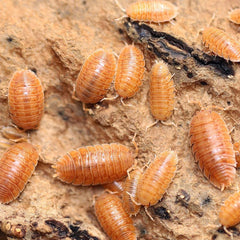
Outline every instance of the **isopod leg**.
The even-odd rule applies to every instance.
[[[155,125],[160,121],[158,120],[155,121],[155,122],[146,127],[145,131],[147,132],[147,130]]]
[[[148,207],[149,206],[145,206],[144,208],[147,215],[154,223],[154,219],[153,218],[147,209]]]
[[[233,240],[233,234],[229,231],[227,229],[225,225],[223,228],[224,230],[231,238]]]

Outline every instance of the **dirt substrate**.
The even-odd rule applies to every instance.
[[[170,187],[160,202],[149,210],[155,221],[151,221],[142,209],[134,221],[140,239],[176,240],[229,239],[220,226],[218,218],[219,207],[230,194],[236,191],[239,183],[238,170],[236,180],[232,187],[222,192],[211,185],[203,176],[193,158],[189,144],[189,124],[192,117],[199,108],[198,104],[192,104],[188,101],[200,101],[204,106],[214,105],[226,108],[226,111],[217,110],[225,120],[229,130],[233,129],[231,135],[233,142],[240,140],[239,110],[240,78],[239,64],[232,64],[211,56],[204,55],[201,51],[201,30],[208,24],[222,28],[239,40],[240,28],[228,21],[227,14],[231,8],[240,7],[237,0],[223,1],[192,0],[171,1],[179,7],[179,14],[172,23],[160,24],[146,24],[151,27],[138,25],[125,18],[120,21],[114,20],[124,15],[112,0],[101,1],[89,0],[85,1],[63,0],[33,0],[15,1],[5,0],[0,2],[0,125],[5,127],[11,123],[7,108],[7,87],[12,74],[18,69],[32,69],[42,81],[45,91],[45,113],[38,130],[29,132],[30,141],[41,148],[41,157],[35,172],[20,197],[8,205],[0,205],[0,216],[1,228],[0,239],[15,239],[8,237],[18,234],[26,239],[107,239],[96,219],[93,207],[93,196],[100,194],[103,190],[102,186],[92,187],[82,187],[65,184],[53,178],[54,171],[51,167],[59,157],[74,148],[82,146],[116,142],[132,147],[131,140],[134,134],[139,148],[138,165],[142,166],[163,150],[171,149],[177,152],[179,159],[178,171]],[[128,107],[121,104],[120,100],[108,101],[89,106],[92,110],[90,114],[83,112],[81,103],[72,99],[73,86],[82,65],[87,56],[99,48],[108,48],[119,54],[125,43],[134,42],[143,50],[146,62],[146,70],[141,90],[132,98],[124,102],[134,107]],[[145,132],[146,127],[155,121],[150,113],[148,97],[149,85],[149,71],[157,58],[156,54],[169,63],[170,71],[175,74],[173,78],[176,91],[176,100],[174,113],[171,119],[177,126],[167,126],[159,123]],[[240,225],[231,229],[236,239],[240,239]],[[169,34],[186,47],[180,45],[162,33]],[[112,85],[107,97],[115,96]],[[121,4],[125,7],[132,1],[121,0]],[[136,31],[138,26],[145,31]],[[161,40],[165,43],[166,48],[162,47]],[[160,54],[167,51],[169,55]],[[215,19],[210,20],[215,13]],[[161,33],[160,39],[156,33]],[[175,52],[182,51],[183,55]]]

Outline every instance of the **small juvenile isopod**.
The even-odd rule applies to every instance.
[[[238,168],[240,167],[240,140],[239,142],[235,142],[233,145],[233,146],[235,153],[235,157],[237,165],[237,169]]]
[[[236,24],[240,24],[240,9],[238,8],[239,9],[235,9],[230,12],[228,17],[230,21]]]
[[[114,193],[114,194],[121,195],[123,191],[123,187],[124,183],[123,181],[115,181],[111,183],[109,183],[104,185],[104,189],[108,190]]]
[[[173,151],[165,151],[158,155],[155,159],[141,176],[137,189],[137,202],[145,206],[149,206],[154,205],[160,200],[166,191],[170,184],[175,174],[177,167],[177,163],[178,161],[176,153]]]
[[[134,228],[133,222],[132,220],[124,210],[122,204],[121,200],[115,195],[111,194],[107,194],[105,193],[98,197],[95,203],[95,210],[97,218],[104,231],[105,231],[111,240],[137,240],[137,236],[135,226]]]
[[[22,70],[14,73],[12,78],[9,83],[8,90],[8,104],[9,108],[10,116],[13,122],[19,127],[25,130],[36,129],[38,126],[42,117],[44,109],[44,97],[43,88],[40,81],[32,71],[28,70]]]
[[[12,146],[5,152],[0,160],[0,203],[6,203],[10,202],[18,197],[23,190],[27,182],[31,176],[36,166],[38,161],[39,155],[36,149],[29,143],[23,142],[24,143],[19,143]]]
[[[144,72],[144,68],[145,64],[144,57],[142,51],[133,45],[126,45],[122,50],[119,56],[117,67],[115,82],[115,89],[121,98],[129,98],[135,95],[135,94],[139,89],[139,88],[142,84],[142,80]]]
[[[106,94],[113,80],[115,74],[116,62],[115,58],[112,52],[101,49],[99,49],[89,56],[83,65],[77,79],[75,88],[75,92],[77,99],[84,103],[96,103],[102,99]]]
[[[239,212],[240,206],[240,192],[235,192],[235,193],[229,196],[229,197],[220,208],[219,216],[220,222],[223,226],[228,227],[234,226],[235,225],[240,222],[240,210]]]
[[[175,98],[174,90],[174,86],[171,73],[170,73],[166,64],[162,61],[154,64],[152,68],[150,80],[150,106],[152,114],[157,120],[167,120],[172,114],[174,107],[174,96]]]
[[[233,62],[239,62],[240,60],[240,44],[234,39],[229,36],[230,35],[224,32],[224,31],[214,27],[208,27],[206,28],[205,28],[202,34],[202,40],[205,47],[206,47],[215,54],[227,60],[229,60]]]
[[[193,154],[200,168],[213,185],[222,190],[232,184],[236,174],[236,162],[233,147],[229,133],[226,125],[224,121],[219,114],[213,111],[205,109],[200,111],[192,118],[190,126],[190,140]]]
[[[59,159],[54,168],[56,168],[56,176],[62,181],[67,183],[71,183],[75,185],[82,185],[84,186],[110,183],[121,179],[127,175],[127,171],[134,163],[134,158],[132,153],[129,148],[121,144],[111,143],[113,144],[107,144],[91,146],[83,147],[70,151],[66,155]]]
[[[148,0],[143,1],[138,1],[129,5],[127,9],[125,10],[121,7],[117,0],[115,0],[117,4],[131,19],[139,21],[150,22],[160,23],[167,22],[176,17],[178,13],[178,8],[170,2],[161,0],[152,0],[148,1]]]
[[[139,181],[140,178],[142,174],[142,170],[137,168],[129,174],[129,175],[126,179],[124,185],[124,187],[122,195],[123,207],[127,213],[131,216],[131,215],[135,215],[139,212],[140,208],[140,205],[135,204],[132,200],[132,197],[134,201],[137,202],[137,198],[136,196],[137,192],[137,188]]]

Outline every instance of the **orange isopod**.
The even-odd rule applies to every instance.
[[[240,24],[240,9],[235,9],[230,12],[228,17],[230,21],[236,24]]]
[[[240,222],[240,210],[239,212],[240,206],[240,192],[235,192],[235,193],[229,196],[229,197],[220,208],[219,216],[220,222],[223,226],[228,227],[234,226],[235,225]]]
[[[138,168],[137,168],[129,174],[129,175],[126,179],[124,185],[124,189],[122,194],[123,206],[123,207],[125,210],[130,216],[135,215],[139,212],[140,208],[140,205],[135,204],[132,200],[131,198],[133,198],[134,201],[137,202],[137,198],[136,196],[137,192],[137,188],[139,181],[140,178],[142,174],[142,170]]]
[[[106,184],[104,186],[105,189],[110,191],[118,195],[121,195],[123,191],[123,187],[124,183],[123,181],[114,181],[114,182]]]
[[[136,93],[139,89],[142,84],[142,80],[145,68],[144,69],[145,64],[144,57],[142,51],[133,45],[126,45],[122,50],[119,56],[117,67],[115,82],[115,89],[121,98],[129,98],[135,95]]]
[[[4,153],[0,161],[0,203],[6,203],[10,202],[18,197],[23,190],[27,182],[31,176],[36,166],[38,161],[39,155],[36,149],[29,143],[23,142],[24,143],[19,143],[12,146]]]
[[[75,185],[82,185],[84,186],[110,183],[121,179],[127,175],[127,171],[134,163],[134,158],[132,153],[129,148],[121,144],[113,143],[111,144],[105,144],[78,148],[77,150],[73,150],[67,153],[66,155],[59,159],[54,168],[56,168],[56,176],[64,182],[71,183]]]
[[[176,153],[173,151],[165,151],[158,155],[155,159],[146,170],[142,175],[139,181],[137,192],[137,202],[138,202],[145,206],[149,206],[154,205],[160,200],[166,191],[170,184],[175,174],[177,167],[178,159]]]
[[[152,22],[159,23],[163,22],[167,22],[176,17],[178,13],[178,8],[170,2],[161,0],[152,0],[148,1],[146,0],[144,1],[138,1],[134,3],[131,4],[126,10],[127,15],[134,20],[141,21]]]
[[[114,56],[111,51],[107,51],[103,49],[98,49],[91,55],[87,59],[83,65],[77,79],[75,89],[75,93],[77,98],[84,103],[96,103],[102,99],[106,94],[113,80],[115,73],[116,65],[116,61]]]
[[[224,31],[214,27],[208,27],[206,28],[205,28],[202,34],[202,40],[205,47],[206,47],[215,54],[227,60],[229,60],[233,62],[239,62],[240,60],[240,44],[234,39],[229,36],[230,35],[224,32]]]
[[[13,122],[19,127],[25,130],[34,129],[38,127],[43,114],[44,108],[44,96],[43,89],[42,85],[40,81],[32,71],[28,70],[22,70],[14,73],[12,78],[9,83],[8,90],[8,103],[10,115]]]
[[[97,198],[95,205],[95,210],[97,218],[104,231],[105,231],[111,240],[137,240],[137,236],[135,226],[134,228],[133,222],[132,220],[124,210],[123,207],[121,200],[116,195],[103,193],[100,197]]]
[[[151,70],[150,87],[150,106],[152,114],[157,120],[167,120],[172,114],[174,107],[174,99],[175,95],[174,90],[174,84],[172,78],[172,76],[168,69],[167,65],[162,61],[155,63]]]
[[[222,190],[232,184],[236,174],[236,162],[233,147],[229,133],[226,125],[224,121],[218,113],[210,110],[201,110],[192,118],[190,126],[190,138],[192,149],[193,154],[200,168],[213,185]]]
[[[235,152],[235,157],[237,165],[237,169],[238,168],[240,167],[240,140],[239,142],[235,142],[233,145],[233,148]]]

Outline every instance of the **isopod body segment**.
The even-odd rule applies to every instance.
[[[208,27],[206,28],[205,28],[202,34],[202,40],[205,47],[206,47],[215,54],[227,60],[229,60],[233,62],[239,62],[240,60],[240,43],[236,41],[236,40],[232,38],[226,33],[222,30],[214,27]]]
[[[240,9],[238,8],[239,9],[235,9],[230,12],[228,18],[230,21],[236,24],[240,24]]]
[[[0,203],[6,203],[10,202],[18,197],[23,190],[27,182],[31,176],[36,166],[38,161],[39,155],[36,149],[29,143],[23,142],[24,143],[19,143],[12,146],[4,153],[0,161]]]
[[[119,96],[123,98],[129,98],[135,95],[136,93],[139,89],[142,84],[142,80],[145,68],[144,69],[145,64],[144,57],[142,51],[138,48],[133,45],[126,45],[122,50],[119,56],[115,80],[115,89]]]
[[[115,181],[111,183],[109,183],[104,185],[104,189],[105,189],[112,192],[113,193],[119,195],[121,195],[123,191],[124,183],[123,181]]]
[[[153,67],[152,67],[150,79],[150,106],[152,114],[157,120],[167,120],[172,114],[174,107],[174,99],[175,95],[174,90],[174,84],[172,78],[172,76],[168,69],[167,65],[162,61],[155,63]]]
[[[240,206],[240,192],[235,192],[235,193],[229,196],[228,198],[221,207],[220,209],[219,216],[220,222],[223,226],[228,227],[234,226],[235,225],[240,222],[240,210],[239,212]]]
[[[102,49],[98,49],[86,59],[78,76],[76,83],[75,90],[75,94],[78,99],[84,103],[96,103],[102,99],[106,94],[113,80],[115,73],[116,65],[116,61],[114,56],[112,52],[107,50]]]
[[[178,8],[170,2],[161,0],[153,0],[149,1],[145,0],[146,1],[138,1],[129,5],[129,6],[126,10],[127,15],[134,20],[148,22],[153,22],[158,23],[167,22],[176,17],[178,13]]]
[[[8,90],[8,104],[9,108],[10,116],[13,122],[19,127],[25,130],[36,129],[38,126],[42,117],[44,109],[44,94],[42,85],[40,81],[37,77],[32,71],[28,70],[22,70],[14,73],[12,78],[9,83]]]
[[[157,155],[153,162],[149,166],[142,175],[139,182],[137,189],[137,202],[145,206],[149,206],[154,205],[161,199],[169,186],[175,174],[177,167],[178,159],[176,153],[173,151],[165,151],[158,155]]]
[[[110,183],[121,179],[127,175],[127,171],[134,163],[134,158],[132,153],[129,148],[125,146],[120,144],[113,143],[111,144],[107,144],[91,146],[83,147],[71,151],[59,159],[55,166],[56,170],[56,174],[58,178],[64,182],[69,183],[76,185],[82,185],[84,186]]]
[[[232,184],[234,180],[236,173],[236,162],[233,147],[229,133],[226,125],[224,121],[220,115],[216,112],[209,110],[201,110],[192,118],[190,126],[190,140],[193,154],[200,168],[204,174],[209,180],[213,185],[222,190]]]
[[[240,141],[236,142],[233,144],[233,146],[235,153],[235,157],[237,165],[237,169],[238,168],[240,167]]]
[[[137,202],[137,189],[140,178],[142,174],[142,170],[138,168],[129,173],[129,175],[126,179],[124,185],[124,187],[122,195],[123,207],[127,213],[131,216],[131,215],[135,215],[139,212],[140,208],[140,205],[134,204]],[[134,201],[131,200],[133,199]]]
[[[111,194],[107,194],[105,193],[98,197],[95,203],[95,210],[97,218],[104,231],[105,231],[111,240],[137,240],[136,230],[133,224],[132,220],[124,210],[123,207],[121,200],[115,195]]]

